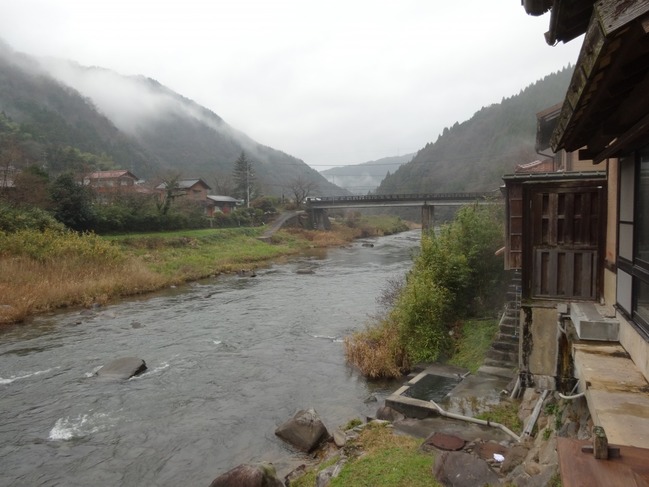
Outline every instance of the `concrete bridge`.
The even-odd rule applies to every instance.
[[[491,192],[466,192],[444,193],[376,195],[350,196],[310,197],[306,199],[306,209],[309,213],[314,228],[326,230],[329,226],[326,210],[330,209],[351,208],[404,207],[421,207],[422,223],[422,231],[426,232],[433,227],[434,206],[459,206],[471,203],[493,203],[503,198],[499,189]]]

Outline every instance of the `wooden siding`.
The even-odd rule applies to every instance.
[[[578,187],[557,187],[529,188],[529,214],[527,219],[529,235],[528,248],[529,256],[526,260],[529,264],[528,286],[532,298],[554,298],[597,299],[599,292],[599,285],[601,250],[604,221],[603,212],[606,208],[605,193],[603,186]]]
[[[534,297],[547,297],[551,298],[562,297],[585,299],[595,299],[597,295],[597,277],[599,272],[598,259],[598,254],[596,250],[582,250],[584,251],[553,249],[535,249],[532,292]]]
[[[507,184],[507,198],[506,202],[507,208],[505,258],[505,270],[521,269],[523,261],[522,257],[523,251],[523,192],[521,183]]]

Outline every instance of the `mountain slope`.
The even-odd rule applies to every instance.
[[[558,72],[549,75],[524,89],[517,95],[504,99],[501,103],[482,108],[470,119],[445,129],[436,142],[427,144],[412,160],[384,179],[377,190],[378,194],[403,193],[421,193],[494,190],[500,186],[502,174],[513,172],[516,164],[542,158],[534,150],[536,126],[536,113],[557,103],[564,98],[573,70],[570,66]]]
[[[261,145],[243,133],[230,126],[215,113],[176,93],[152,79],[141,76],[123,76],[106,69],[82,67],[74,63],[51,59],[44,62],[45,67],[53,76],[76,89],[92,100],[100,112],[104,114],[122,131],[134,139],[148,152],[155,155],[162,169],[172,171],[182,171],[184,176],[203,177],[206,181],[231,175],[235,161],[243,151],[252,162],[255,174],[265,194],[280,195],[288,189],[289,182],[298,178],[317,183],[320,194],[338,194],[342,191],[299,159],[272,148]]]
[[[42,154],[54,147],[75,147],[85,152],[97,154],[108,153],[116,160],[127,162],[126,168],[144,174],[151,165],[156,163],[155,158],[122,133],[105,117],[98,113],[90,101],[82,97],[74,90],[63,85],[47,75],[33,59],[13,52],[8,46],[0,42],[0,112],[20,125],[23,133],[29,135],[32,145],[38,146],[33,150]],[[48,163],[45,159],[38,163]]]
[[[215,180],[231,180],[235,160],[243,152],[252,160],[257,182],[264,194],[280,196],[290,191],[290,182],[298,179],[317,183],[319,194],[340,194],[346,192],[330,183],[316,171],[297,158],[258,143],[243,133],[231,127],[213,112],[174,92],[154,80],[142,76],[126,77],[105,69],[83,67],[71,62],[51,59],[37,59],[15,52],[0,40],[0,132],[10,126],[19,128],[23,152],[30,151],[29,163],[36,163],[55,173],[67,170],[89,170],[101,168],[94,163],[101,159],[103,168],[121,168],[130,170],[144,179],[155,179],[170,173],[179,173],[182,178],[202,178],[212,186]],[[65,154],[82,152],[83,163],[72,166]]]

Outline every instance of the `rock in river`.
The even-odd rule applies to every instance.
[[[276,429],[275,434],[282,439],[302,451],[309,452],[316,448],[320,442],[329,437],[329,433],[320,418],[317,412],[312,408],[307,410],[300,410],[290,419],[281,425]]]
[[[284,485],[277,477],[274,467],[270,464],[264,463],[253,465],[242,464],[217,477],[210,485],[210,487],[283,487]]]
[[[97,376],[109,379],[128,379],[145,371],[147,367],[144,360],[134,357],[122,357],[107,364],[97,371]]]

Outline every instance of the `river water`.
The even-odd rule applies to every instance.
[[[368,382],[344,362],[342,337],[363,327],[388,279],[402,277],[410,266],[412,252],[419,246],[419,231],[376,239],[372,248],[356,243],[350,248],[316,251],[257,272],[257,277],[223,276],[89,311],[73,311],[36,317],[26,324],[0,329],[0,486],[153,486],[208,485],[216,476],[241,463],[271,460],[282,472],[301,458],[274,435],[274,429],[300,409],[314,407],[330,430],[353,418],[375,413],[378,403],[366,401],[373,396],[380,401],[398,386],[391,382]],[[101,381],[92,375],[104,364],[123,355],[144,358],[149,370],[141,376],[122,382]],[[313,274],[296,273],[306,267],[313,269]]]

